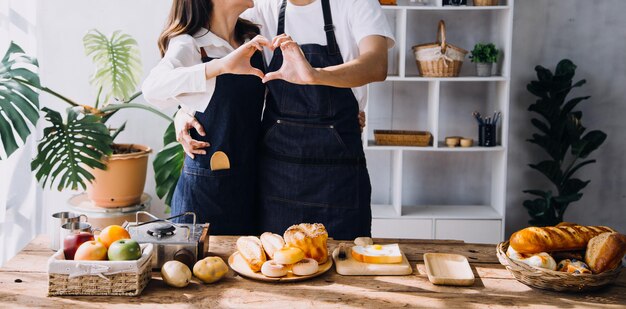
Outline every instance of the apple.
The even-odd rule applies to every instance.
[[[141,249],[139,244],[137,241],[130,239],[122,239],[114,242],[109,246],[108,251],[108,256],[109,260],[113,261],[134,260],[138,260],[142,255]]]
[[[81,245],[86,242],[95,240],[94,235],[88,232],[79,232],[81,233],[67,235],[64,239],[63,248],[66,261],[67,260],[73,260],[77,249]]]
[[[107,260],[107,249],[104,244],[96,241],[87,241],[80,245],[76,251],[74,258],[74,260]]]

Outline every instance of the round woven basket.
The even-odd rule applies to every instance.
[[[586,274],[576,275],[569,273],[533,267],[523,263],[520,263],[510,259],[506,254],[509,244],[508,240],[497,245],[497,255],[500,262],[503,265],[510,271],[517,280],[529,286],[541,289],[563,292],[580,292],[596,290],[614,282],[618,277],[623,267],[621,266],[613,270],[598,274]]]
[[[459,75],[463,61],[468,51],[450,44],[446,42],[446,33],[444,20],[440,20],[438,25],[437,42],[417,45],[412,47],[415,55],[418,69],[420,76],[429,77],[456,77]]]
[[[473,0],[474,6],[494,6],[499,5],[499,0]]]

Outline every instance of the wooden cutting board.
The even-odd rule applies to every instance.
[[[339,248],[336,248],[333,252],[332,256],[335,262],[337,274],[349,276],[354,275],[409,275],[413,273],[413,270],[406,257],[403,252],[403,262],[396,264],[374,264],[359,262],[352,257],[351,250],[351,246],[345,249],[347,258],[343,260],[338,259]]]

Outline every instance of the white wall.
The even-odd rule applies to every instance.
[[[587,167],[581,173],[583,179],[591,179],[583,200],[571,206],[565,219],[586,224],[606,224],[626,232],[626,194],[622,189],[626,184],[626,171],[624,162],[626,126],[621,119],[625,113],[626,73],[626,20],[622,14],[626,9],[626,1],[618,0],[586,1],[523,0],[516,2],[512,72],[511,128],[508,178],[507,233],[523,227],[529,219],[521,203],[526,197],[521,191],[528,188],[546,185],[541,176],[527,167],[527,163],[540,161],[542,153],[524,140],[531,134],[529,122],[531,118],[526,108],[534,98],[526,92],[525,85],[534,78],[533,66],[537,64],[553,67],[559,59],[567,57],[579,65],[578,77],[587,79],[588,83],[579,93],[593,95],[592,100],[581,105],[585,114],[583,121],[588,128],[601,129],[608,133],[608,141],[595,156],[598,160],[598,164]],[[89,85],[88,80],[93,68],[82,47],[82,37],[89,29],[96,28],[107,33],[120,29],[136,38],[140,44],[145,74],[156,64],[159,58],[156,41],[169,9],[170,0],[100,1],[68,0],[20,0],[13,3],[35,3],[39,6],[36,20],[38,41],[27,50],[39,56],[43,84],[81,102],[92,103],[95,95],[95,89]],[[39,201],[35,189],[26,173],[31,149],[25,149],[22,153],[0,163],[0,171],[3,176],[10,175],[10,182],[0,183],[0,197],[18,204],[30,204],[32,209],[38,200],[45,216],[65,207],[66,201],[74,192],[44,191]],[[162,134],[166,124],[163,120],[145,112],[125,110],[115,117],[113,124],[129,120],[126,131],[119,136],[119,141],[146,144],[160,150]],[[21,213],[20,226],[30,226],[30,232],[22,235],[22,243],[37,233],[46,231],[35,213]],[[150,164],[146,191],[154,197],[153,212],[163,214],[163,203],[156,199],[152,168]],[[0,45],[5,51],[7,18],[0,15]],[[42,104],[58,109],[65,107],[63,103],[47,95],[42,95]],[[19,194],[7,195],[9,183],[19,184]],[[3,230],[21,231],[1,222]],[[377,166],[370,161],[375,176]],[[15,169],[20,170],[19,177],[12,174]],[[3,250],[3,255],[11,254],[10,250]]]

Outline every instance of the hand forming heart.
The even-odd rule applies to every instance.
[[[280,47],[283,55],[283,62],[281,67],[278,71],[267,73],[263,79],[264,84],[272,80],[281,79],[291,83],[304,85],[314,83],[316,74],[316,71],[308,62],[298,44],[289,36],[285,34],[281,34],[273,39],[271,47],[273,49]]]

